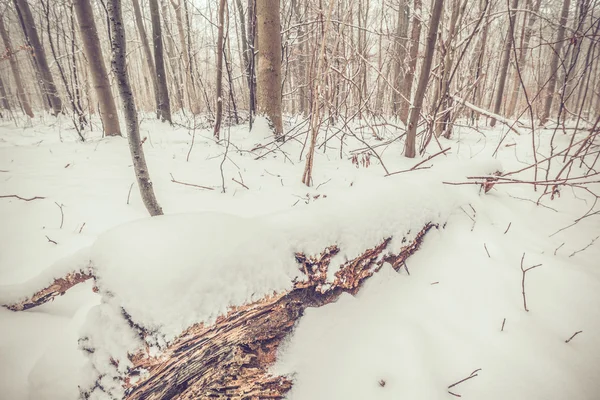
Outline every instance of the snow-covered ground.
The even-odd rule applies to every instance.
[[[82,144],[64,120],[48,127],[50,120],[21,129],[6,121],[0,125],[0,196],[44,197],[30,201],[0,197],[0,303],[9,302],[31,293],[72,267],[92,263],[97,269],[98,285],[112,294],[111,300],[93,293],[91,281],[76,287],[53,302],[21,313],[0,308],[0,399],[77,399],[81,388],[96,380],[89,359],[113,356],[124,360],[127,350],[140,345],[125,325],[120,330],[114,307],[125,306],[134,320],[169,341],[192,322],[209,321],[230,307],[288,287],[298,272],[293,255],[296,250],[315,255],[330,244],[340,245],[337,265],[390,236],[401,239],[430,221],[440,223],[440,229],[429,232],[421,249],[407,261],[407,269],[397,273],[387,266],[369,280],[356,297],[344,294],[336,303],[308,310],[281,350],[273,372],[294,377],[290,399],[446,399],[458,395],[472,399],[597,399],[600,392],[600,241],[600,215],[591,216],[562,231],[589,210],[595,200],[585,190],[566,188],[553,200],[546,196],[536,205],[542,190],[526,184],[496,185],[487,195],[476,185],[450,186],[441,182],[466,182],[466,177],[520,169],[533,162],[531,135],[508,134],[494,159],[492,155],[505,129],[456,127],[453,140],[440,139],[440,146],[451,150],[421,165],[428,168],[385,177],[385,171],[407,170],[422,160],[402,157],[403,142],[373,139],[370,128],[350,127],[360,140],[346,134],[340,158],[340,138],[329,130],[327,146],[318,147],[312,188],[300,183],[304,164],[303,135],[276,147],[261,120],[251,133],[246,125],[223,130],[231,145],[215,143],[209,129],[190,130],[145,119],[141,126],[144,148],[158,199],[167,216],[148,219],[136,187],[126,138],[102,139],[92,132]],[[536,131],[539,160],[548,155],[551,131]],[[351,156],[367,145],[376,147],[386,168],[375,157]],[[88,339],[107,350],[90,356],[79,349]],[[521,259],[525,268],[542,264],[526,274],[527,313],[523,305]],[[558,133],[555,142],[559,151],[567,146],[571,137]],[[532,180],[533,169],[515,176]],[[441,150],[434,142],[425,157]],[[477,376],[449,388],[475,371]]]

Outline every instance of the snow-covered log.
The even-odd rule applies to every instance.
[[[502,123],[518,135],[522,135],[522,133],[517,127],[517,122],[509,119],[497,114],[487,110],[480,108],[469,102],[453,94],[452,98],[459,103],[477,113],[494,119]]]
[[[391,238],[385,239],[377,246],[367,250],[357,257],[347,262],[337,271],[333,282],[327,282],[327,272],[331,258],[340,251],[337,246],[330,246],[317,257],[296,253],[296,259],[306,276],[305,280],[296,282],[290,291],[266,297],[250,304],[234,308],[210,325],[197,324],[188,329],[172,342],[164,352],[157,356],[149,355],[147,348],[130,357],[134,367],[123,378],[127,400],[147,399],[277,399],[282,398],[292,388],[292,382],[288,377],[274,376],[269,373],[269,367],[275,362],[279,345],[308,307],[317,307],[333,302],[344,292],[356,293],[363,282],[379,270],[384,263],[388,262],[397,270],[401,268],[406,259],[418,249],[425,235],[434,225],[426,224],[419,233],[396,254],[392,255],[385,252]],[[143,330],[139,330],[141,336],[151,334]]]

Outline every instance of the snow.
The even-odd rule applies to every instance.
[[[151,176],[165,216],[148,218],[135,185],[127,145],[124,138],[99,139],[97,130],[82,144],[65,120],[48,127],[49,118],[22,129],[5,122],[0,128],[0,193],[46,198],[27,202],[12,198],[0,198],[0,304],[19,301],[68,272],[93,267],[101,294],[92,293],[92,281],[79,285],[49,304],[20,313],[0,309],[0,391],[7,399],[75,399],[98,383],[118,399],[124,393],[116,376],[131,366],[126,356],[146,344],[154,354],[193,322],[210,322],[231,307],[288,289],[300,274],[293,253],[317,254],[334,243],[341,249],[333,260],[329,280],[339,265],[391,236],[390,251],[398,251],[403,237],[411,238],[428,221],[441,227],[428,233],[421,249],[407,261],[408,271],[397,273],[387,266],[369,280],[356,297],[344,294],[336,303],[308,310],[282,348],[273,371],[295,378],[289,399],[332,399],[451,398],[447,387],[481,368],[477,376],[449,389],[465,398],[594,399],[599,388],[596,377],[600,374],[600,292],[600,240],[582,251],[600,232],[596,215],[562,231],[591,207],[594,199],[581,190],[564,189],[554,201],[544,196],[541,207],[534,205],[541,193],[528,185],[497,185],[486,195],[475,185],[451,186],[441,182],[465,182],[467,177],[519,169],[532,161],[531,134],[522,125],[520,137],[510,131],[496,158],[490,157],[507,128],[456,128],[452,140],[440,139],[440,146],[452,150],[422,165],[429,168],[386,177],[374,156],[369,167],[352,165],[352,150],[366,147],[348,134],[341,159],[337,137],[316,155],[312,188],[301,185],[303,136],[272,144],[266,119],[257,119],[250,133],[247,126],[222,128],[222,137],[232,140],[225,158],[225,141],[214,143],[211,129],[197,129],[191,152],[191,131],[142,118],[141,131]],[[402,141],[377,148],[390,172],[409,169],[420,161],[402,158]],[[548,155],[551,130],[536,130],[538,159]],[[523,309],[520,261],[525,252],[524,266],[543,265],[526,273],[527,312]],[[349,128],[370,145],[381,145],[359,121]],[[144,343],[129,321],[154,332]],[[562,134],[555,137],[556,152],[567,146],[570,138]],[[172,182],[171,173],[175,180],[215,188],[205,190]],[[301,119],[291,119],[284,130],[290,134]],[[514,177],[532,179],[532,169]],[[433,143],[425,157],[441,150]],[[89,398],[107,398],[98,389]],[[581,333],[568,344],[564,341],[581,329]],[[398,132],[383,132],[384,140]],[[557,159],[551,173],[561,166]]]

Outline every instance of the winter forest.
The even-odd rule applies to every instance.
[[[591,0],[0,0],[0,307],[0,398],[9,400],[279,399],[304,400],[452,399],[597,400],[600,393],[600,1]]]

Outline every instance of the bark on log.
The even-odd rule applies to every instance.
[[[334,302],[343,292],[356,293],[364,281],[378,271],[385,262],[389,262],[397,271],[409,256],[418,249],[425,235],[434,225],[428,223],[397,255],[385,255],[384,251],[391,241],[391,237],[352,260],[345,263],[335,275],[334,283],[327,283],[327,271],[332,257],[339,252],[338,246],[330,246],[317,257],[295,254],[301,270],[307,275],[305,280],[296,282],[292,291],[271,296],[250,304],[235,308],[209,326],[198,324],[191,327],[182,334],[158,357],[151,357],[145,349],[130,357],[134,365],[124,380],[127,400],[186,399],[282,399],[292,387],[292,381],[286,377],[269,375],[269,368],[276,360],[278,346],[292,329],[307,307],[317,307]]]
[[[56,279],[51,285],[36,292],[29,298],[23,301],[13,304],[4,305],[5,308],[14,311],[21,311],[36,307],[50,301],[53,301],[55,297],[64,295],[70,288],[89,279],[93,278],[91,271],[86,272],[82,271],[68,273],[65,277]]]
[[[427,232],[438,225],[427,223],[411,240],[403,239],[404,245],[398,254],[392,254],[386,250],[393,238],[386,238],[381,243],[342,265],[334,275],[333,281],[328,280],[328,271],[332,257],[341,251],[337,245],[329,246],[317,256],[310,256],[300,253],[294,254],[300,270],[304,273],[304,279],[296,281],[290,291],[271,295],[249,304],[233,308],[210,325],[196,324],[186,330],[158,355],[151,355],[148,347],[128,356],[133,365],[124,376],[120,376],[128,400],[187,399],[282,399],[292,387],[293,382],[287,377],[270,375],[269,368],[275,363],[280,342],[290,333],[307,307],[319,307],[336,301],[343,292],[356,294],[365,280],[380,270],[384,263],[390,263],[395,270],[399,270],[408,258],[418,250]],[[39,291],[26,301],[5,307],[15,311],[23,310],[40,305],[62,294],[75,285],[94,277],[91,271],[76,271],[54,281],[52,285]],[[132,328],[142,337],[153,336],[130,318],[126,310],[121,310]],[[112,366],[116,369],[119,365],[113,361]],[[82,393],[84,399],[90,394]]]

